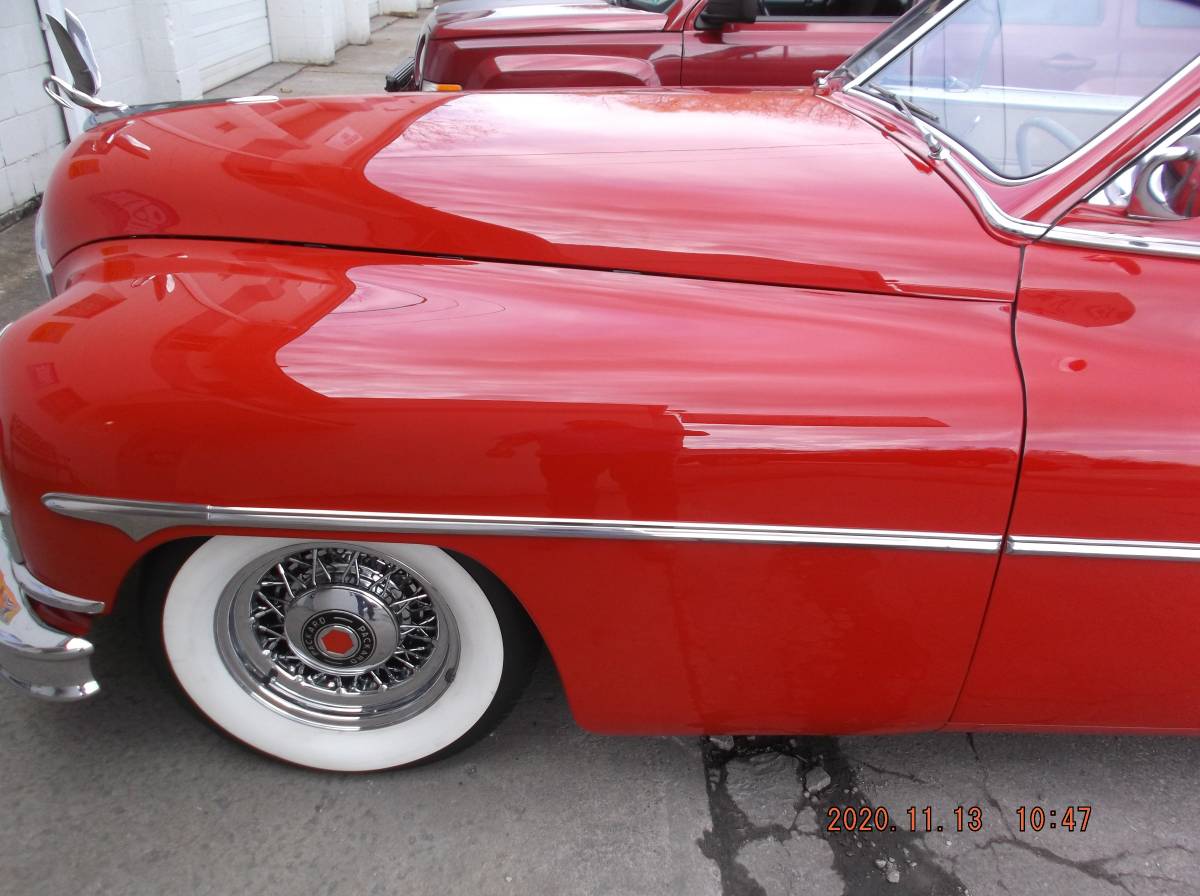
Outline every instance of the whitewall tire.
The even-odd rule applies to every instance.
[[[161,637],[166,663],[183,692],[203,715],[225,733],[259,751],[287,762],[323,770],[358,772],[408,765],[443,755],[474,740],[501,719],[527,680],[535,658],[533,627],[510,593],[483,569],[468,569],[444,550],[424,545],[220,536],[203,543],[176,571],[161,607]]]

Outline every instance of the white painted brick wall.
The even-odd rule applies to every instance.
[[[371,15],[368,0],[343,0],[344,17],[346,32],[347,42],[352,44],[363,45],[368,43],[370,39],[370,19]]]
[[[327,64],[333,61],[336,50],[347,43],[365,43],[369,41],[368,0],[267,0],[273,55],[276,61],[303,63]]]
[[[51,168],[66,140],[66,130],[61,113],[42,91],[41,82],[50,72],[46,46],[41,34],[36,0],[0,0],[0,214],[25,203],[43,191]]]
[[[19,0],[0,0],[0,216],[43,192],[51,169],[69,137],[62,112],[45,94],[40,83],[51,71],[49,52],[39,24],[41,12],[60,15],[64,0],[41,0]],[[181,0],[68,0],[67,4],[82,21],[93,44],[103,79],[102,97],[133,103],[201,97],[198,69],[192,56]],[[75,128],[83,114],[68,113]]]

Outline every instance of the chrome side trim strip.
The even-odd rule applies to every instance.
[[[1200,544],[1191,543],[1103,540],[1029,536],[1009,536],[1007,543],[1007,552],[1013,554],[1052,556],[1078,556],[1134,559],[1200,561]]]
[[[489,535],[498,536],[814,545],[984,553],[998,553],[1003,536],[915,531],[854,529],[711,523],[423,514],[199,505],[100,498],[53,493],[43,496],[44,505],[58,514],[111,526],[138,540],[172,527],[203,528],[238,528],[323,531],[349,533]]]
[[[1052,229],[1045,235],[1044,242],[1084,248],[1091,248],[1192,259],[1200,258],[1200,243],[1159,237],[1106,232],[1061,226]]]

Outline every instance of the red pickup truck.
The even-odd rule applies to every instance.
[[[452,0],[437,6],[427,20],[414,56],[405,60],[387,76],[388,91],[534,88],[726,86],[792,86],[811,83],[814,70],[833,68],[887,27],[891,21],[912,5],[914,0],[556,0],[552,2],[519,0]]]

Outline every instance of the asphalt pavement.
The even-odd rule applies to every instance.
[[[548,657],[518,707],[491,737],[449,760],[410,771],[338,776],[278,765],[220,737],[177,702],[145,655],[133,618],[120,612],[97,625],[99,696],[82,704],[48,705],[0,686],[0,894],[330,894],[612,894],[616,896],[967,894],[974,896],[1190,896],[1200,889],[1200,738],[928,734],[908,737],[796,738],[602,737],[576,727]],[[42,303],[29,218],[0,233],[0,324]],[[381,22],[374,48],[350,48],[351,68],[377,68],[416,34],[412,21]],[[233,95],[318,81],[323,71],[312,66],[252,76],[225,93]],[[884,831],[828,831],[832,811],[846,825],[846,806]],[[323,93],[345,92],[360,74],[334,65]],[[1028,828],[1033,807],[1056,812],[1038,833]],[[1073,831],[1049,824],[1074,806]]]

